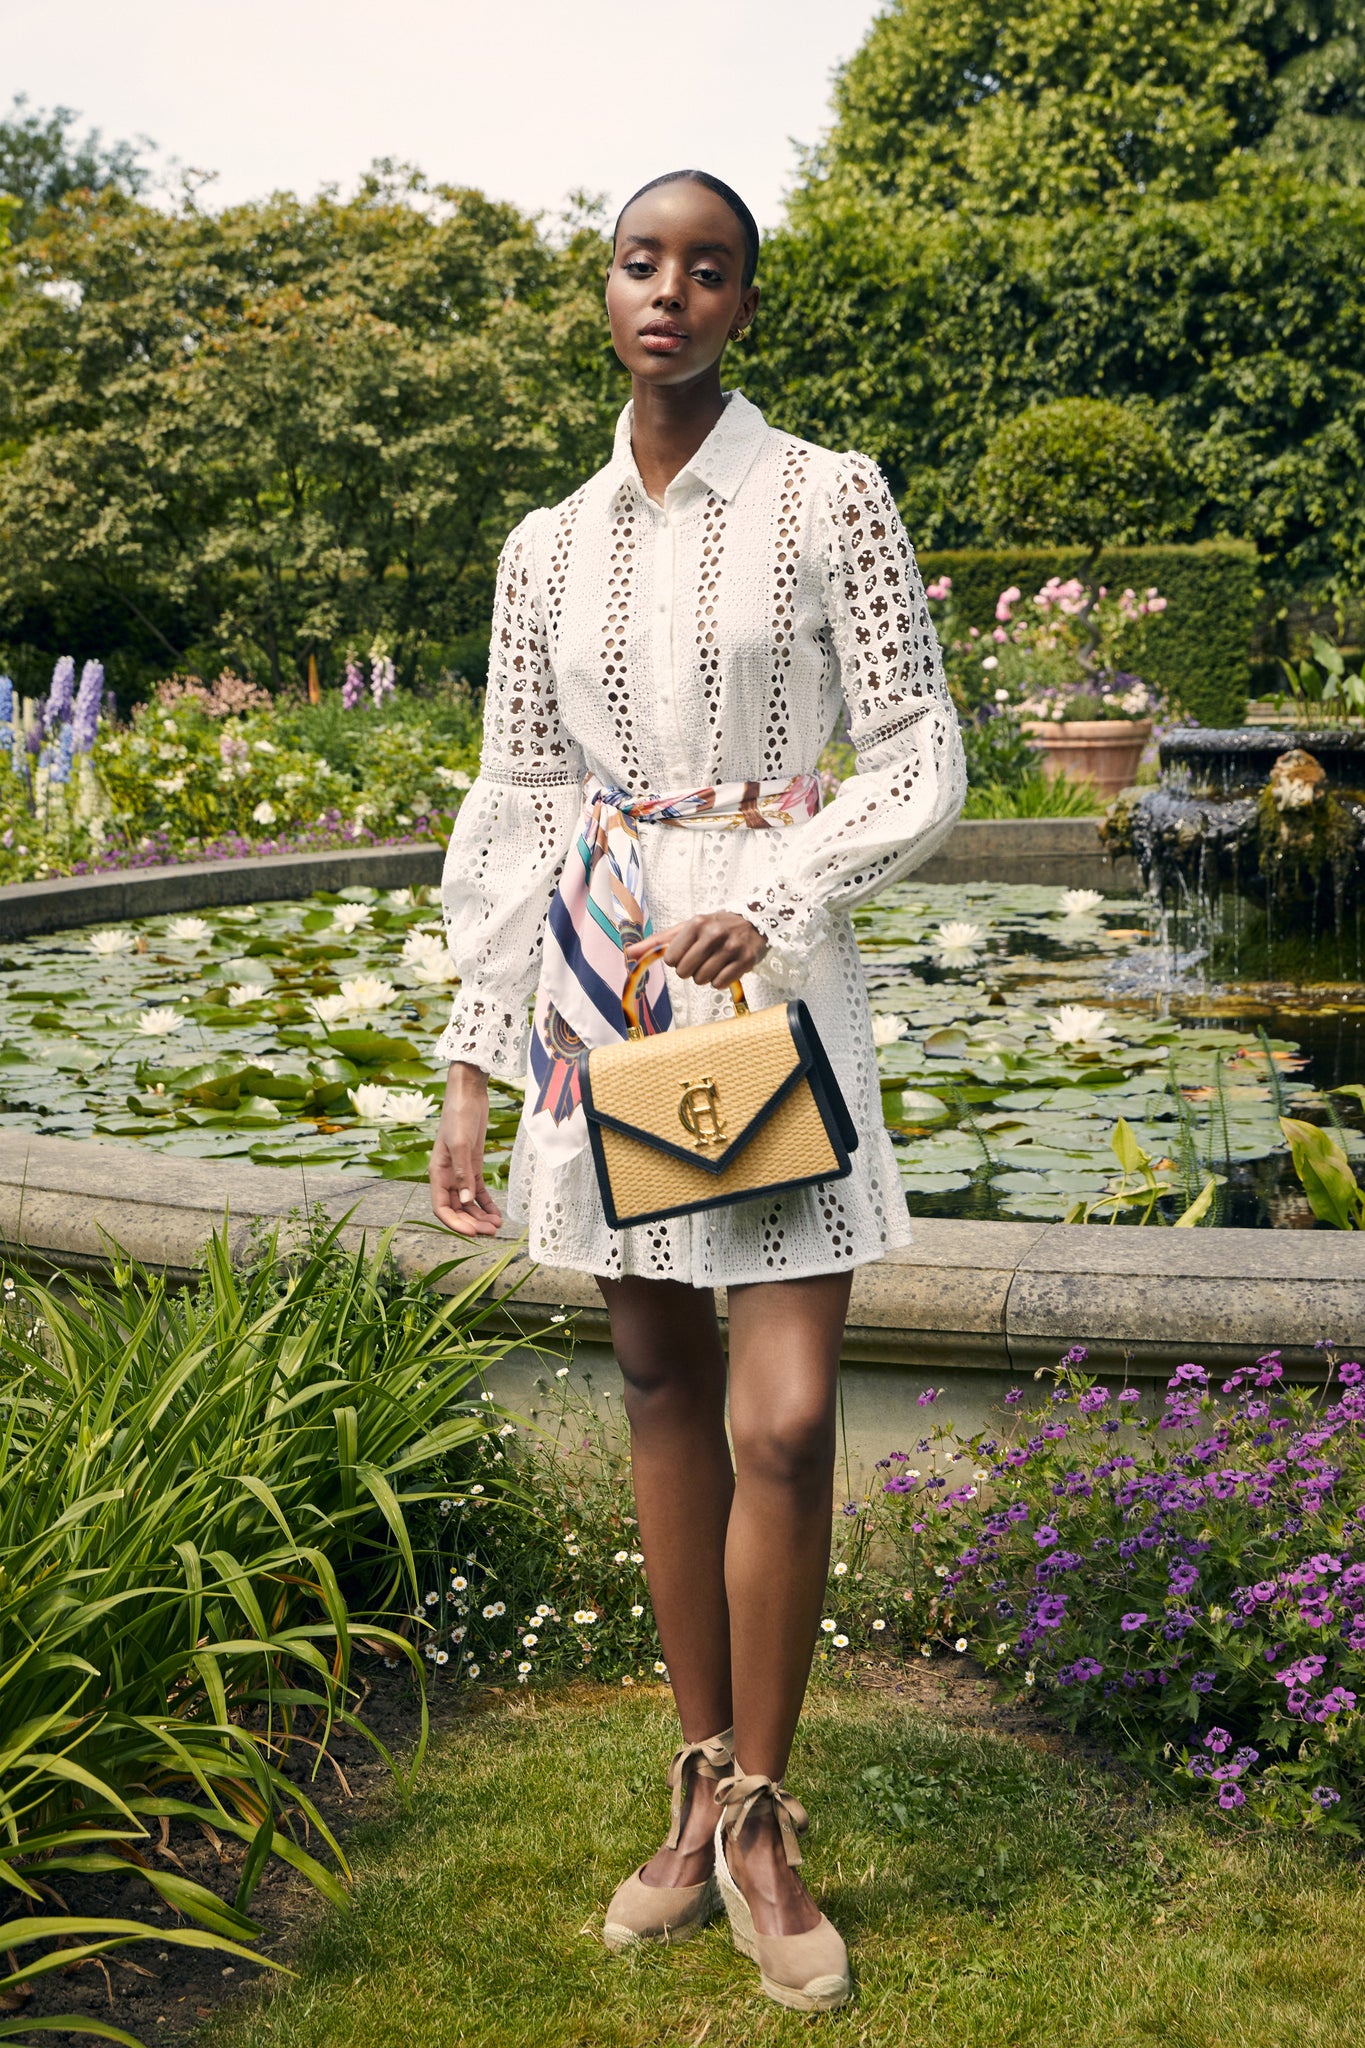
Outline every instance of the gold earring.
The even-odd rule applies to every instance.
[[[737,341],[743,338],[747,331],[747,327],[739,327],[730,331],[730,339]]]

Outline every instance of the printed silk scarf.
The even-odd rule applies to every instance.
[[[587,1128],[580,1102],[577,1060],[581,1051],[627,1037],[621,997],[631,965],[623,949],[652,933],[637,826],[642,822],[692,828],[771,829],[814,817],[819,808],[819,783],[814,773],[770,782],[733,782],[671,796],[638,796],[607,787],[590,774],[584,780],[584,809],[548,914],[530,1050],[526,1116],[529,1132],[541,1155],[558,1164],[572,1158],[587,1144]],[[644,977],[639,996],[640,1025],[648,1035],[669,1029],[672,1010],[662,962],[655,960]]]

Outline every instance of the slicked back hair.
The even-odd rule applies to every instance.
[[[723,201],[736,218],[741,228],[744,242],[743,284],[746,289],[753,283],[757,269],[761,237],[756,222],[749,208],[732,187],[712,174],[692,167],[663,174],[651,180],[636,191],[619,211],[613,230],[613,251],[618,238],[621,221],[629,207],[646,194],[660,187],[677,182],[687,181],[703,186]]]

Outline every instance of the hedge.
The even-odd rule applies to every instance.
[[[1224,541],[1103,549],[1093,563],[1083,548],[1008,548],[925,551],[919,561],[926,583],[947,574],[952,578],[955,613],[963,625],[991,626],[998,592],[1014,583],[1029,597],[1052,575],[1098,582],[1112,589],[1158,587],[1170,607],[1152,626],[1145,677],[1205,726],[1242,725],[1250,686],[1249,650],[1258,613],[1258,556],[1249,541]]]

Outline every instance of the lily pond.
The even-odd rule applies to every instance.
[[[1217,1176],[1209,1221],[1266,1226],[1312,1223],[1279,1134],[1280,1113],[1332,1122],[1353,1158],[1365,1155],[1365,1054],[1365,989],[1211,991],[1173,970],[1148,903],[1031,886],[917,887],[912,880],[855,916],[877,1025],[884,1108],[912,1211],[984,1218],[1057,1219],[1101,1195],[1120,1170],[1110,1143],[1122,1117],[1177,1208]],[[444,1079],[428,1056],[448,1010],[450,972],[433,891],[351,890],[298,902],[219,910],[13,942],[0,952],[0,1126],[61,1136],[137,1142],[174,1155],[356,1170],[422,1180]],[[518,1092],[494,1083],[489,1136],[490,1182],[503,1184],[519,1109]]]

